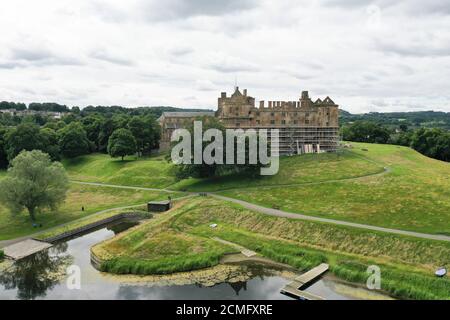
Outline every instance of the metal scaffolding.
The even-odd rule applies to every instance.
[[[341,138],[339,134],[339,127],[259,127],[257,128],[250,128],[258,131],[261,129],[267,130],[269,142],[271,141],[270,132],[271,129],[279,129],[279,155],[290,155],[304,153],[338,152],[339,151]],[[239,128],[244,130],[247,128]]]

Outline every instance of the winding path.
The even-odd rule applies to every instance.
[[[211,193],[209,194],[216,198],[238,204],[250,210],[272,216],[311,221],[328,223],[338,225],[363,229],[383,232],[402,235],[409,236],[431,240],[446,241],[450,242],[450,236],[429,234],[390,228],[379,227],[365,224],[354,223],[340,220],[310,216],[302,214],[289,212],[261,206],[249,202]]]
[[[338,225],[388,233],[414,237],[431,240],[444,241],[450,242],[450,236],[443,235],[422,233],[411,231],[389,228],[375,226],[371,225],[356,223],[340,220],[324,218],[297,213],[289,212],[271,208],[264,207],[253,203],[221,195],[214,192],[200,192],[211,196],[218,199],[238,204],[250,210],[272,216],[279,217],[302,220],[327,223]],[[167,189],[159,189],[139,187],[112,185],[97,183],[93,185],[100,186],[131,189],[144,190],[164,190],[170,192],[174,192]],[[199,192],[189,192],[186,197],[191,197],[200,193]],[[390,168],[385,168],[385,172],[373,174],[372,176],[388,173]],[[314,183],[308,183],[305,185],[316,184],[322,184],[326,182],[318,182]],[[87,184],[92,185],[92,183],[75,182],[81,184]],[[362,177],[350,178],[354,180],[362,178]],[[178,200],[185,197],[177,198]],[[350,179],[346,179],[343,181],[347,181]],[[274,186],[273,187],[279,187],[279,185]]]
[[[148,203],[137,204],[133,205],[116,207],[102,210],[86,216],[78,219],[69,221],[65,223],[49,228],[45,229],[29,235],[16,238],[8,240],[0,240],[0,249],[10,245],[29,239],[34,238],[42,234],[73,223],[78,221],[82,221],[110,211],[129,209],[138,207],[146,205]],[[192,197],[193,193],[189,195],[178,197],[171,200],[181,200],[185,198]],[[114,187],[130,189],[137,189],[134,187],[116,186]],[[100,186],[111,187],[110,185],[94,184]],[[154,189],[160,191],[160,189]],[[149,190],[148,188],[144,190]],[[137,188],[140,189],[142,188]]]
[[[320,217],[284,211],[265,207],[249,202],[217,194],[216,192],[225,191],[225,190],[219,190],[214,192],[186,192],[164,188],[152,188],[133,186],[118,185],[102,183],[77,181],[70,181],[76,184],[125,189],[151,191],[174,193],[183,193],[188,195],[172,199],[177,200],[194,196],[200,193],[206,194],[218,199],[238,204],[250,210],[271,216],[325,223],[368,230],[408,236],[430,240],[445,241],[450,242],[450,236],[443,235],[422,233],[411,231],[381,227],[376,226]],[[365,160],[376,164],[383,167],[383,171],[349,178],[292,184],[283,184],[260,186],[256,186],[253,188],[271,188],[295,186],[306,186],[357,180],[365,178],[384,175],[392,171],[387,167],[382,164],[358,154],[354,154]],[[0,248],[27,239],[34,237],[42,233],[68,224],[75,221],[71,221],[61,225],[50,228],[31,235],[9,240],[0,241]],[[144,205],[142,204],[129,206],[112,208],[100,211],[80,219],[81,220],[110,211],[131,208]],[[242,189],[250,189],[254,187],[237,187],[226,189],[227,190]]]

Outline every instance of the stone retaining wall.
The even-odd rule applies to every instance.
[[[97,221],[81,227],[73,229],[55,236],[44,239],[38,241],[43,241],[51,243],[54,243],[70,237],[78,235],[91,230],[108,224],[125,218],[132,219],[140,218],[143,216],[139,213],[135,213],[132,212],[128,213],[122,213],[112,216],[108,218]]]

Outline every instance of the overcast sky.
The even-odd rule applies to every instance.
[[[302,90],[308,90],[313,98],[329,96],[344,109],[352,112],[437,110],[450,111],[450,4],[448,0],[377,0],[260,1],[256,0],[76,0],[1,0],[0,5],[0,100],[31,102],[59,102],[70,106],[105,105],[143,106],[162,105],[185,107],[215,108],[220,91],[232,91],[235,81],[258,100],[297,100]]]

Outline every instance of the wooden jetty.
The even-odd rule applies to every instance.
[[[323,298],[321,297],[305,291],[303,289],[310,285],[314,281],[329,269],[329,264],[323,263],[318,266],[303,274],[297,277],[291,282],[281,289],[281,293],[298,299],[307,300],[323,300]]]
[[[52,244],[45,242],[32,239],[27,239],[25,240],[6,247],[3,249],[6,257],[14,260],[18,260],[26,257],[46,249],[52,246]]]

